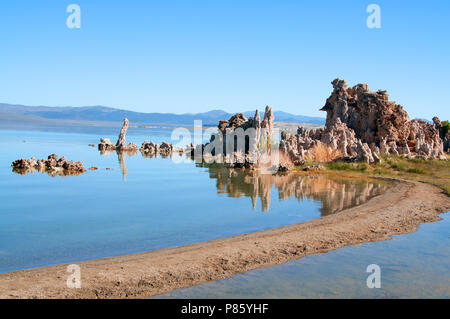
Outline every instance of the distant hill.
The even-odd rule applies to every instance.
[[[71,121],[84,122],[82,121],[97,122],[121,122],[125,117],[129,119],[131,123],[139,125],[165,125],[169,126],[180,125],[188,125],[192,126],[194,120],[202,120],[203,125],[217,125],[218,121],[222,119],[229,119],[233,114],[220,110],[213,110],[208,112],[200,113],[172,114],[174,113],[144,113],[125,110],[102,106],[74,107],[56,107],[15,105],[0,103],[0,121],[13,121],[17,122],[22,120],[26,121],[47,122],[45,121],[55,122],[55,120]],[[313,124],[323,125],[325,122],[325,118],[296,115],[280,111],[275,111],[274,113],[276,122],[312,123]],[[243,112],[248,117],[253,116],[255,111]]]

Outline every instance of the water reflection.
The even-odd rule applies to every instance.
[[[252,171],[240,169],[231,169],[218,165],[206,166],[204,163],[197,166],[207,167],[210,179],[216,179],[216,186],[219,193],[226,194],[231,197],[250,197],[253,208],[256,209],[258,198],[260,199],[263,213],[269,210],[272,196],[271,194],[274,187],[278,192],[278,200],[284,200],[293,197],[299,200],[303,200],[307,199],[322,202],[321,216],[326,216],[363,203],[375,196],[382,194],[390,185],[385,182],[372,182],[353,180],[332,179],[328,177],[320,176],[306,176],[295,173],[283,174],[261,174],[256,171]]]
[[[370,199],[385,192],[391,185],[385,182],[337,179],[317,175],[313,176],[306,176],[295,173],[275,174],[260,173],[254,170],[250,170],[229,168],[219,164],[196,163],[196,167],[208,168],[209,177],[216,180],[216,187],[219,194],[226,194],[230,197],[250,197],[252,208],[256,209],[259,197],[263,213],[269,211],[274,187],[278,192],[279,201],[294,197],[298,200],[313,200],[322,202],[321,216],[325,216],[365,203]],[[117,153],[119,164],[122,171],[123,180],[126,181],[128,172],[124,155],[135,156],[138,152],[102,151],[101,155],[107,155],[112,152]],[[148,155],[141,153],[144,158],[153,159],[161,157],[169,160],[174,156],[182,156],[178,154],[167,155],[159,154]]]
[[[118,159],[119,165],[122,171],[123,182],[124,180],[125,182],[128,174],[128,172],[125,160],[125,155],[131,156],[135,156],[137,153],[137,151],[117,151],[115,150],[111,151],[105,150],[101,150],[100,153],[102,155],[108,155],[111,153],[116,153],[118,157]]]
[[[102,155],[109,155],[112,153],[116,153],[118,158],[119,165],[121,169],[122,173],[123,181],[127,181],[128,170],[126,164],[126,155],[132,157],[132,156],[136,156],[139,152],[137,150],[129,151],[106,150],[101,150],[100,153]],[[155,153],[149,154],[144,152],[140,152],[143,158],[152,159],[160,158],[165,159],[171,159],[175,156],[179,157],[184,159],[185,157],[184,156],[177,153],[169,154],[170,155],[159,153]]]
[[[12,172],[18,174],[23,175],[39,173],[43,174],[47,174],[52,177],[57,177],[78,176],[82,174],[84,172],[66,170],[60,167],[56,167],[51,169],[43,168],[39,169],[39,168],[32,167],[28,169],[12,168]]]
[[[359,205],[384,192],[389,187],[389,183],[383,182],[371,182],[355,180],[334,179],[318,175],[308,176],[292,173],[277,174],[261,173],[255,170],[250,170],[235,168],[230,168],[220,164],[195,163],[197,167],[206,168],[210,178],[216,180],[216,187],[219,194],[225,194],[230,197],[250,197],[253,209],[257,209],[258,197],[261,203],[261,210],[266,213],[270,208],[272,197],[272,191],[277,191],[279,201],[295,197],[298,201],[307,200],[313,200],[321,203],[321,216],[325,216]],[[128,151],[104,150],[99,152],[102,156],[116,153],[119,165],[122,172],[123,181],[127,180],[128,171],[126,163],[126,156],[136,156],[138,151]],[[174,153],[170,154],[155,153],[149,154],[141,153],[143,158],[154,159],[160,158],[177,162],[194,160],[185,154]],[[53,176],[75,176],[80,174],[60,169],[56,170],[39,170]],[[20,174],[34,173],[36,169],[26,170],[13,169],[13,172]]]

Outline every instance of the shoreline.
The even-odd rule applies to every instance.
[[[446,196],[439,188],[428,184],[412,181],[389,179],[397,183],[384,194],[375,197],[363,204],[325,217],[272,229],[178,247],[75,263],[81,267],[81,289],[67,288],[66,281],[70,273],[66,272],[67,264],[43,267],[0,274],[0,298],[146,298],[178,289],[221,279],[252,270],[277,265],[311,255],[323,253],[346,246],[370,242],[388,240],[394,235],[415,232],[421,223],[437,221],[441,219],[438,215],[450,210],[450,197]]]

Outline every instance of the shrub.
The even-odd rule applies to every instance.
[[[369,168],[369,164],[365,163],[348,163],[342,162],[336,161],[338,162],[331,162],[326,164],[326,167],[331,170],[343,171],[347,170],[348,171],[365,171]]]
[[[353,170],[351,164],[342,162],[332,162],[327,164],[328,169],[335,170]]]
[[[423,174],[425,173],[424,169],[420,167],[417,167],[413,168],[409,168],[407,171],[408,173]]]
[[[308,151],[308,156],[310,160],[320,162],[330,162],[342,157],[342,156],[341,152],[330,147],[320,142],[318,142],[313,148]]]

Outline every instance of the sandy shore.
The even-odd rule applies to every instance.
[[[402,181],[397,183],[392,189],[360,206],[318,219],[298,224],[175,248],[77,263],[81,268],[82,288],[67,288],[66,281],[69,275],[66,271],[68,265],[61,265],[0,274],[0,298],[144,298],[178,289],[232,276],[238,273],[279,264],[306,256],[326,252],[345,246],[390,239],[392,235],[416,231],[420,223],[437,221],[441,218],[437,214],[450,211],[450,198],[443,194],[440,189],[423,183]]]

